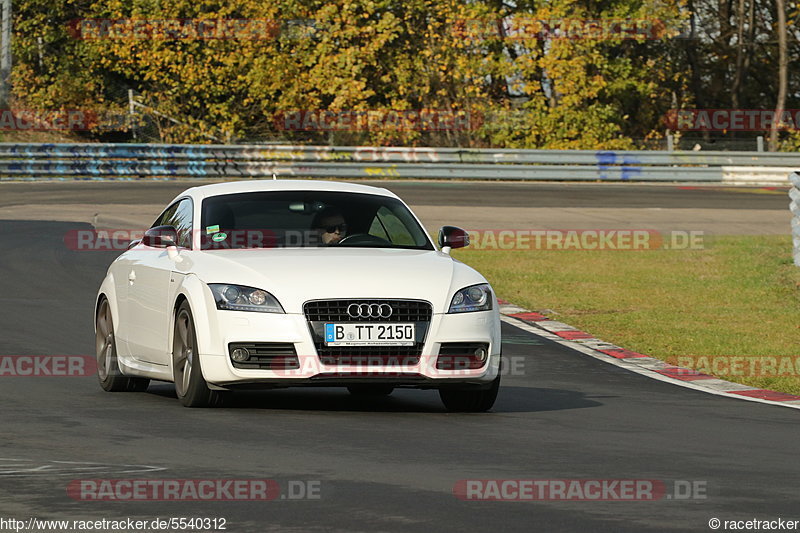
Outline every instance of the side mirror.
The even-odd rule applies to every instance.
[[[146,246],[162,248],[177,246],[178,237],[176,228],[173,226],[168,226],[159,226],[148,229],[143,236],[142,243]]]
[[[452,226],[443,226],[439,231],[438,242],[443,252],[448,253],[450,249],[465,247],[469,245],[469,236],[466,230]]]

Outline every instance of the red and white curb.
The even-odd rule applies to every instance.
[[[516,327],[537,335],[594,358],[653,379],[704,392],[736,399],[800,409],[800,396],[753,387],[720,379],[694,370],[675,366],[647,355],[631,351],[599,339],[567,324],[553,320],[544,315],[514,305],[504,300],[498,299],[502,320]]]

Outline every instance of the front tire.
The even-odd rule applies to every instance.
[[[177,397],[185,407],[217,407],[223,404],[224,397],[221,391],[210,390],[202,375],[200,358],[197,352],[197,343],[194,323],[192,313],[188,303],[184,301],[179,308],[176,314],[174,330],[172,358],[173,375]]]
[[[500,382],[500,376],[498,375],[487,389],[440,389],[439,392],[442,402],[449,411],[458,412],[485,412],[492,408],[496,400],[498,394]]]
[[[148,388],[150,379],[127,377],[122,374],[119,368],[113,322],[110,306],[107,299],[103,298],[98,309],[96,320],[96,343],[97,373],[100,385],[107,392],[142,392]]]

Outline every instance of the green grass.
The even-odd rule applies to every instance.
[[[455,250],[453,256],[483,272],[500,297],[535,311],[543,311],[551,318],[562,321],[623,347],[672,362],[679,356],[800,356],[800,268],[793,265],[791,258],[792,241],[789,236],[727,236],[716,238],[711,246],[703,250],[598,251],[496,250]],[[719,376],[724,378],[754,386],[800,394],[800,376],[796,371],[794,376],[781,377]],[[708,367],[699,369],[713,374]]]

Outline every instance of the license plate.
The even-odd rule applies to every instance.
[[[325,345],[330,346],[411,346],[415,344],[415,324],[403,323],[382,324],[356,323],[341,324],[333,323],[325,323]]]

